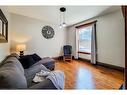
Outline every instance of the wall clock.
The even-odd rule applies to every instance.
[[[54,29],[52,27],[48,26],[44,26],[42,29],[42,34],[46,39],[50,39],[53,38],[53,37],[55,33],[54,34]]]

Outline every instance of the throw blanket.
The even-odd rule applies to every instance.
[[[54,85],[57,89],[64,89],[64,77],[65,77],[63,72],[58,70],[54,71],[49,71],[41,70],[41,72],[37,73],[36,74],[33,80],[35,82],[40,82],[44,80],[43,76],[44,77],[46,77],[46,79],[50,79]]]

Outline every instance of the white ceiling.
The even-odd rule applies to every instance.
[[[51,23],[59,24],[60,19],[60,15],[59,8],[62,6],[9,6],[8,8],[9,12],[21,15],[30,17],[42,20],[43,21]],[[105,14],[111,12],[120,8],[121,7],[115,6],[63,6],[67,8],[66,12],[65,17],[67,25],[72,25],[79,22],[86,20],[99,15]]]

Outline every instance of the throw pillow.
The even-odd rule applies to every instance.
[[[40,55],[39,57],[36,53],[31,55],[30,55],[34,60],[36,62],[40,61],[41,59]]]
[[[24,68],[25,69],[27,69],[35,63],[36,63],[33,58],[29,55],[25,56],[22,56],[19,60]]]

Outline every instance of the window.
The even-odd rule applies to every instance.
[[[79,31],[79,51],[82,52],[86,52],[91,53],[91,36],[92,30],[92,26],[86,26],[88,27],[81,28]]]

